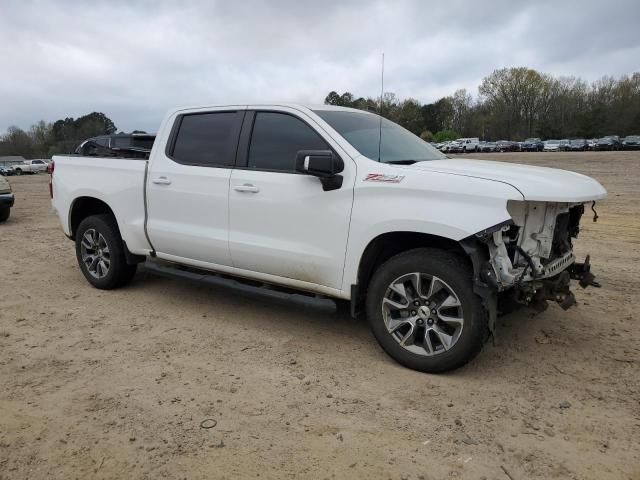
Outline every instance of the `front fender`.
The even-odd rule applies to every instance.
[[[342,290],[348,292],[357,281],[360,259],[371,241],[382,234],[396,232],[415,232],[446,238],[457,242],[489,227],[510,220],[511,216],[507,210],[507,201],[515,196],[522,198],[517,190],[505,183],[458,175],[452,175],[436,172],[397,168],[387,165],[377,164],[377,170],[388,169],[390,174],[406,174],[400,183],[381,183],[364,181],[369,171],[364,170],[364,177],[356,181],[354,192],[354,203],[346,255]]]

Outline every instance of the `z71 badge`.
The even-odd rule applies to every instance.
[[[368,182],[396,183],[400,183],[404,179],[404,175],[391,175],[375,173],[370,173],[365,177],[363,181]]]

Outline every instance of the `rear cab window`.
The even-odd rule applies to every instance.
[[[234,167],[238,137],[245,111],[219,111],[215,112],[191,113],[179,116],[174,125],[174,132],[166,153],[169,158],[178,163],[195,166],[216,167]]]

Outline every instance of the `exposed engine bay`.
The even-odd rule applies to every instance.
[[[583,289],[590,285],[599,286],[590,271],[589,257],[582,263],[577,263],[573,251],[572,240],[578,237],[580,221],[585,211],[584,204],[578,204],[526,201],[509,201],[507,208],[513,220],[476,235],[488,248],[489,259],[482,266],[480,274],[482,281],[497,291],[502,303],[509,303],[529,305],[539,310],[546,309],[548,300],[556,301],[562,308],[567,309],[575,304],[575,298],[569,287],[571,279],[578,279]]]

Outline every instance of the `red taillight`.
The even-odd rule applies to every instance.
[[[53,184],[52,186],[53,179],[53,175],[55,166],[55,162],[53,161],[47,166],[47,170],[50,175],[49,184],[49,188],[50,198],[53,199]]]

